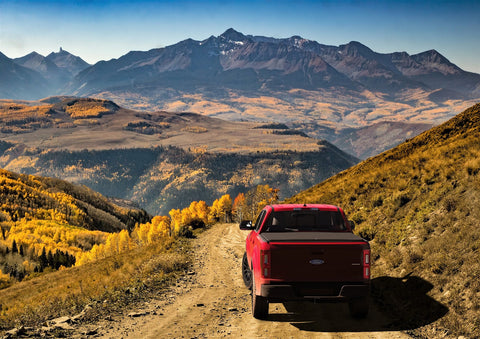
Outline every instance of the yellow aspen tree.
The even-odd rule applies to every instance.
[[[224,194],[219,200],[219,208],[218,206],[219,214],[219,218],[223,218],[224,222],[228,222],[230,219],[231,212],[232,208],[232,200],[229,194]]]
[[[129,250],[134,246],[132,246],[130,237],[127,230],[122,230],[119,234],[119,246],[120,252],[124,252]]]
[[[172,209],[169,213],[172,223],[172,227],[174,231],[174,233],[178,233],[180,229],[181,225],[181,211],[178,209]]]
[[[155,216],[152,220],[152,225],[155,225],[156,229],[162,239],[163,238],[168,237],[172,235],[171,228],[171,221],[169,217],[165,216]]]
[[[76,257],[75,266],[79,266],[83,265],[88,262],[89,254],[89,252],[79,252]]]
[[[235,219],[239,222],[244,219],[246,210],[247,210],[247,206],[245,196],[245,194],[240,192],[234,200],[232,208],[232,213]]]
[[[100,247],[104,247],[101,245],[95,244],[92,248],[88,253],[88,261],[92,261],[97,260],[103,258],[103,249]]]
[[[197,217],[201,220],[206,224],[208,223],[208,216],[210,208],[209,207],[206,203],[205,201],[199,201],[196,205],[196,213]]]
[[[219,199],[216,199],[212,204],[211,209],[210,207],[209,219],[210,223],[218,221],[220,217],[220,211],[219,206],[220,208],[220,203]]]
[[[146,223],[148,224],[140,224],[138,229],[137,232],[137,236],[139,240],[139,244],[140,246],[144,246],[148,245],[148,235],[150,227],[150,223]]]
[[[159,227],[160,230],[162,234],[165,238],[173,236],[173,231],[171,227],[171,223],[169,218],[166,218],[160,222]]]
[[[181,226],[188,225],[190,224],[193,219],[192,214],[189,208],[183,208],[181,212]]]
[[[105,252],[107,256],[115,255],[119,253],[119,243],[118,245],[119,239],[119,235],[116,233],[111,233],[113,234],[109,234],[105,243]]]

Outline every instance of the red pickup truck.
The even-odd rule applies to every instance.
[[[242,274],[245,285],[252,290],[252,313],[255,318],[264,319],[268,317],[269,303],[299,300],[328,301],[343,301],[348,302],[351,316],[359,318],[366,317],[369,307],[370,273],[370,248],[367,241],[352,233],[354,223],[347,220],[344,211],[337,206],[316,204],[300,205],[292,204],[268,205],[260,213],[254,225],[251,221],[242,221],[239,228],[243,230],[251,230],[246,239],[246,251],[243,257]]]

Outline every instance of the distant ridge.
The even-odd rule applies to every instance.
[[[230,27],[218,37],[212,36],[202,42],[188,39],[173,45],[144,52],[131,52],[119,58],[100,62],[80,75],[65,89],[66,83],[56,84],[54,91],[70,95],[91,95],[98,91],[132,85],[132,81],[138,85],[147,84],[159,87],[186,89],[187,85],[181,82],[195,79],[193,86],[206,86],[213,80],[221,82],[216,86],[236,87],[227,75],[232,70],[242,73],[242,88],[258,88],[283,89],[294,88],[314,89],[338,86],[359,90],[359,86],[372,90],[392,91],[404,88],[436,89],[441,88],[457,91],[469,96],[479,96],[480,75],[463,71],[435,50],[430,50],[414,55],[401,52],[386,54],[377,53],[359,42],[354,41],[340,46],[329,46],[297,36],[281,39],[259,36],[244,35]],[[14,60],[18,64],[32,69],[50,79],[58,70],[53,67],[52,63],[72,77],[91,66],[79,57],[75,56],[60,48],[59,52],[53,52],[44,57],[35,52]],[[199,72],[203,74],[203,81],[194,75]],[[454,84],[449,84],[447,79],[455,78]],[[160,85],[159,80],[167,81]]]
[[[0,52],[0,98],[23,99],[30,99],[43,97],[48,95],[49,89],[45,87],[45,79],[37,72],[18,64]]]

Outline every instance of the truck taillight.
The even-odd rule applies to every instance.
[[[363,278],[366,279],[370,279],[370,259],[371,253],[370,249],[367,249],[363,250]]]
[[[262,250],[260,251],[261,267],[261,275],[265,278],[271,277],[270,276],[271,262],[270,251],[268,250]]]

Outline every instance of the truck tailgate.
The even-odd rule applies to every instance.
[[[349,282],[359,282],[363,280],[363,268],[362,264],[363,250],[369,247],[363,239],[350,233],[336,233],[302,232],[284,233],[263,233],[261,237],[270,244],[271,268],[271,279],[277,279],[287,282],[301,281],[306,282],[334,282],[338,281]]]

